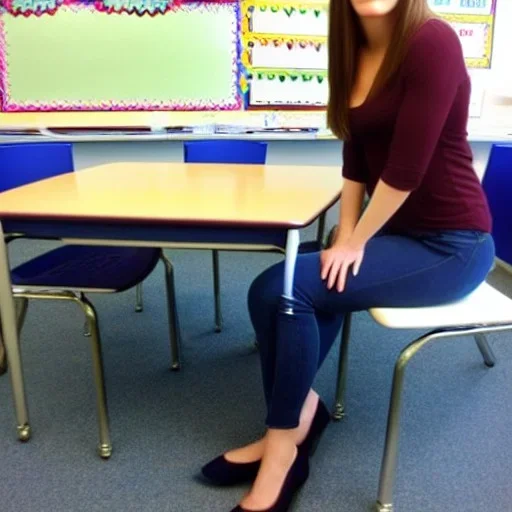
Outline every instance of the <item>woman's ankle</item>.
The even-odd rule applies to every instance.
[[[307,396],[302,409],[300,417],[300,421],[299,426],[295,429],[296,435],[296,444],[299,445],[303,442],[308,434],[314,419],[318,405],[320,399],[318,394],[315,391],[311,389]]]

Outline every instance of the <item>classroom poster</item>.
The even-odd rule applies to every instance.
[[[328,65],[327,37],[328,33],[328,4],[324,1],[306,0],[300,3],[265,0],[245,0],[242,5],[242,27],[243,63],[248,77],[247,100],[248,108],[256,108],[269,105],[285,108],[324,108],[327,103],[328,95],[327,69]]]
[[[242,6],[242,37],[244,65],[247,72],[248,108],[271,106],[285,108],[293,106],[302,108],[325,107],[328,99],[327,69],[328,5],[327,0],[244,0]],[[460,39],[468,68],[488,69],[491,64],[495,0],[429,0],[431,8],[441,17],[450,23]],[[472,113],[479,111],[477,101],[472,109]]]

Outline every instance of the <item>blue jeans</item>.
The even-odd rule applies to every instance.
[[[344,314],[376,307],[413,307],[432,306],[461,299],[483,282],[492,266],[495,254],[491,235],[476,231],[416,232],[405,235],[382,234],[371,239],[366,246],[363,262],[357,277],[350,276],[342,293],[327,288],[320,275],[320,252],[300,254],[297,261],[294,281],[293,316],[279,312],[283,288],[284,266],[280,263],[268,269],[255,279],[250,289],[248,300],[250,314],[259,344],[264,390],[268,413],[267,426],[271,428],[288,429],[298,426],[301,409],[315,376],[331,347],[342,325]]]

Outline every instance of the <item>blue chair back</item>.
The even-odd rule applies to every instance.
[[[215,163],[238,164],[265,164],[267,151],[267,144],[262,142],[250,141],[228,140],[214,140],[210,141],[200,141],[186,142],[184,145],[184,161],[187,163]]]
[[[0,144],[0,192],[28,184],[34,182],[74,171],[72,145],[67,143],[36,143],[24,144]]]
[[[496,247],[496,255],[502,260],[512,265],[512,145],[500,145],[493,145],[483,181],[483,186],[487,196],[493,219],[493,236]]]

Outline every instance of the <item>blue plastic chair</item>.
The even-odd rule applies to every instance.
[[[485,175],[483,181],[483,186],[487,196],[493,219],[493,236],[495,243],[497,257],[508,264],[512,266],[512,205],[511,201],[512,191],[512,145],[497,144],[492,147]]]
[[[233,140],[217,140],[215,141],[196,141],[184,143],[184,161],[187,163],[208,163],[245,164],[262,165],[266,163],[267,149],[267,144],[262,142]]]
[[[178,350],[179,335],[175,302],[173,266],[160,249],[65,245],[34,258],[12,270],[11,276],[18,317],[18,329],[21,331],[29,299],[71,300],[80,305],[84,312],[91,337],[97,399],[99,431],[99,453],[102,458],[108,458],[112,452],[105,390],[101,343],[96,311],[84,293],[117,293],[131,288],[144,280],[154,269],[161,258],[165,266],[172,361],[172,369],[179,369]],[[40,180],[60,175],[74,171],[71,144],[46,144],[0,145],[0,192]],[[0,340],[0,366],[5,373],[7,367],[5,352]],[[11,242],[23,235],[9,235],[9,222],[4,222],[6,241]]]
[[[267,144],[262,142],[250,141],[226,140],[218,140],[216,141],[200,141],[186,142],[184,145],[184,161],[187,163],[208,163],[245,164],[262,165],[266,163],[267,148]],[[222,329],[222,317],[220,295],[220,287],[219,254],[218,250],[212,250],[215,311],[215,331],[219,333]]]

